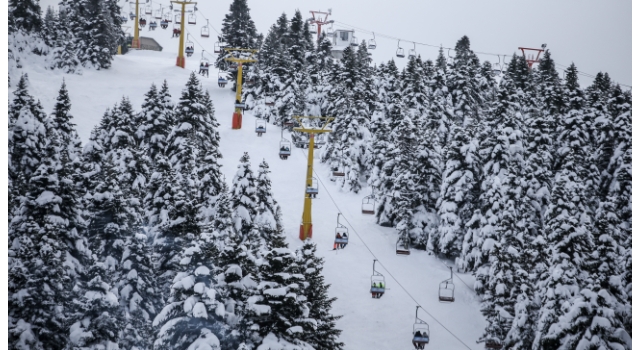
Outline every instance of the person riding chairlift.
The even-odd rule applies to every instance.
[[[337,241],[334,241],[334,245],[333,250],[336,250],[338,247],[339,245],[342,249],[344,245],[336,242]],[[336,239],[340,239],[342,238],[339,232],[337,233],[336,234],[335,239],[338,240]],[[310,187],[309,185],[308,187]]]

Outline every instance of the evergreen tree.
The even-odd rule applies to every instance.
[[[252,171],[248,153],[245,152],[241,158],[238,166],[238,170],[232,182],[231,195],[231,208],[233,215],[233,225],[236,232],[242,237],[247,237],[255,226],[254,222],[257,214],[256,181]]]
[[[330,298],[328,295],[329,284],[325,284],[324,277],[322,274],[324,259],[316,256],[317,245],[310,240],[306,240],[297,253],[300,267],[305,281],[304,293],[307,298],[309,306],[309,318],[316,320],[315,328],[311,331],[305,333],[304,340],[318,350],[341,349],[344,347],[344,343],[338,341],[338,339],[342,331],[336,328],[336,321],[343,316],[334,316],[331,312],[331,307],[337,298]]]
[[[174,118],[173,107],[166,80],[165,80],[159,92],[154,84],[153,84],[145,96],[145,101],[142,106],[141,117],[141,122],[138,126],[136,133],[137,138],[141,145],[147,149],[149,159],[154,160],[157,154],[163,153],[166,148],[168,135],[175,123]]]
[[[268,175],[271,171],[269,170],[269,166],[264,159],[259,165],[257,177],[255,181],[256,185],[256,204],[257,214],[255,218],[255,223],[256,227],[260,233],[261,238],[266,244],[266,248],[281,248],[285,246],[285,239],[282,224],[282,214],[279,206],[277,202],[273,197],[271,186],[271,180]]]
[[[71,105],[65,82],[63,82],[58,95],[50,123],[50,127],[56,130],[60,138],[61,146],[68,149],[68,153],[71,160],[74,161],[80,156],[82,147],[80,139],[75,129],[75,125],[71,121],[73,117],[70,113]]]
[[[41,9],[38,0],[9,0],[8,4],[9,6],[9,10],[8,15],[11,21],[11,25],[10,28],[14,30],[23,30],[27,32],[40,32],[42,26]]]

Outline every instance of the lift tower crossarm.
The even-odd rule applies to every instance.
[[[313,172],[314,138],[315,134],[328,133],[332,131],[331,129],[326,129],[328,124],[336,118],[330,117],[315,117],[293,116],[298,122],[301,127],[292,129],[299,132],[309,133],[308,157],[307,170],[305,185],[305,194],[303,211],[299,237],[302,241],[308,238],[312,238],[312,199],[311,194],[307,193],[306,189],[312,185]],[[326,121],[321,128],[305,128],[302,122],[303,119],[317,119]]]
[[[179,46],[178,55],[176,65],[182,68],[185,68],[185,59],[184,55],[185,47],[184,49],[185,21],[185,5],[196,5],[198,2],[186,1],[181,1],[173,0],[169,2],[181,5],[181,11],[180,9],[181,14],[180,31]]]
[[[316,11],[310,11],[311,15],[312,13],[312,18],[308,19],[309,23],[315,23],[317,26],[317,41],[321,40],[320,39],[322,25],[329,24],[335,22],[332,20],[328,21],[328,16],[331,15],[331,10],[330,8],[328,12]],[[324,19],[322,19],[322,15],[324,15]],[[315,16],[318,15],[318,17]]]

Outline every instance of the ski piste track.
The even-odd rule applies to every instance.
[[[474,278],[468,274],[454,274],[455,303],[439,303],[438,298],[438,284],[449,277],[449,262],[444,262],[424,251],[412,250],[410,256],[397,256],[395,252],[396,230],[375,225],[375,216],[361,214],[361,199],[371,192],[366,187],[358,194],[343,191],[331,180],[329,167],[319,161],[323,148],[315,151],[314,171],[320,187],[320,193],[313,201],[313,240],[318,246],[317,254],[325,259],[324,274],[327,283],[331,284],[329,295],[337,298],[333,305],[332,313],[343,316],[337,323],[337,327],[343,331],[340,338],[346,349],[414,349],[411,342],[416,306],[421,305],[419,317],[428,323],[430,328],[430,342],[424,349],[483,349],[485,345],[476,343],[483,333],[485,322],[480,312],[480,299],[472,289]],[[27,63],[22,71],[29,73],[30,92],[40,100],[47,111],[52,110],[62,79],[66,81],[72,104],[71,112],[83,142],[88,140],[91,129],[98,124],[106,109],[111,107],[124,96],[129,97],[136,111],[140,109],[145,94],[153,82],[159,87],[166,78],[175,104],[191,72],[198,70],[199,54],[187,59],[186,69],[174,67],[176,52],[133,51],[123,56],[116,56],[111,69],[100,71],[86,70],[83,75],[66,75]],[[298,236],[304,198],[307,154],[307,149],[294,149],[287,161],[279,158],[278,149],[281,138],[281,128],[268,123],[264,136],[258,138],[255,132],[255,119],[250,111],[244,112],[242,130],[232,130],[231,125],[234,100],[234,94],[229,87],[222,89],[217,86],[217,75],[212,73],[210,78],[199,77],[203,87],[209,91],[215,107],[215,116],[220,124],[222,171],[230,185],[243,152],[248,152],[254,172],[263,158],[269,163],[274,196],[282,208],[284,228],[291,248],[295,249],[303,245]],[[377,270],[386,277],[386,291],[380,299],[374,299],[369,292],[373,258],[378,259]],[[341,221],[348,227],[350,236],[349,243],[344,250],[332,251],[337,213],[342,213]],[[291,140],[289,132],[284,130],[283,137]],[[16,77],[12,76],[10,81],[17,82]],[[15,87],[9,89],[9,98]]]

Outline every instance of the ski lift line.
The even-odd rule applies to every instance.
[[[352,229],[355,234],[378,263],[388,274],[404,291],[417,305],[421,308],[437,323],[457,340],[467,348],[471,350],[472,348],[459,338],[450,330],[440,322],[437,318],[427,311],[395,277],[390,271],[373,252],[362,238],[354,227],[349,221],[344,214],[324,184],[316,170],[314,169],[313,171],[317,178],[319,183],[325,188],[325,191],[329,197],[340,214],[341,214],[345,221]],[[303,155],[305,151],[300,150]]]
[[[445,47],[440,45],[436,45],[412,41],[384,34],[379,33],[375,34],[378,36],[396,41],[400,41],[408,43],[415,43],[413,44],[424,46],[436,48],[441,48],[449,50],[454,50],[454,48]],[[351,25],[340,21],[334,20],[334,23],[340,23],[337,25],[349,29],[353,29],[360,32],[367,34],[373,34],[374,32],[369,30]],[[477,54],[502,57],[500,56],[512,56],[510,55],[493,53],[478,51],[473,52]],[[582,75],[594,79],[595,75],[580,71],[577,72]],[[625,87],[632,88],[631,85],[624,84],[616,82],[618,84]],[[568,66],[560,64],[555,62],[556,65],[567,68]]]

